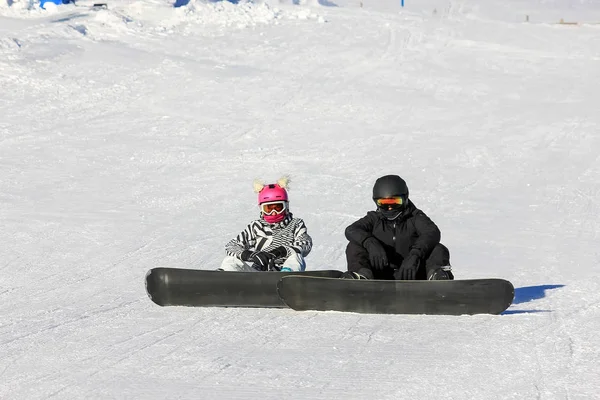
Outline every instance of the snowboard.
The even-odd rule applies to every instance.
[[[403,281],[336,279],[324,277],[284,276],[277,284],[278,294],[286,305],[295,310],[337,311],[376,314],[414,314],[447,315],[500,314],[510,306],[514,297],[514,288],[511,282],[501,279],[444,280],[434,281]]]
[[[200,307],[205,306],[228,307],[286,307],[277,294],[277,283],[283,276],[296,275],[335,278],[341,276],[342,272],[335,270],[320,270],[300,272],[229,272],[209,270],[200,270],[169,268],[155,268],[148,271],[145,278],[146,292],[152,301],[161,306],[181,306]]]

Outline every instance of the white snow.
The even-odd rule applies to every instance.
[[[600,111],[600,2],[596,0],[406,0],[404,9],[398,0],[257,1],[237,3],[192,1],[176,9],[168,0],[111,1],[107,10],[68,5],[43,10],[25,0],[0,0],[0,399],[600,399],[600,353],[597,336],[600,326]],[[304,219],[316,245],[307,260],[309,269],[345,269],[345,227],[374,207],[369,195],[376,177],[396,172],[407,180],[413,201],[439,225],[458,279],[500,277],[516,285],[516,301],[505,314],[451,317],[298,312],[290,310],[157,307],[145,295],[143,279],[148,269],[160,266],[214,270],[224,256],[224,244],[257,215],[252,179],[274,180],[284,174],[292,175],[291,205],[295,215]]]

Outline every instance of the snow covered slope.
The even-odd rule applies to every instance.
[[[190,1],[176,8],[167,0],[109,1],[108,9],[68,6],[29,9],[27,0],[0,1],[0,399],[339,399],[591,399],[600,393],[600,351],[595,339],[600,326],[600,233],[600,113],[600,3],[596,1],[406,0],[404,9],[397,0],[264,1],[239,3]],[[515,304],[502,316],[444,317],[359,315],[278,310],[159,308],[148,300],[142,282],[147,269],[158,266],[215,269],[224,255],[224,244],[257,215],[252,179],[274,180],[286,172],[292,176],[291,207],[306,222],[315,245],[307,261],[311,269],[345,269],[343,228],[373,208],[370,191],[376,177],[394,172],[407,179],[413,201],[440,226],[457,278],[501,277],[516,286]]]

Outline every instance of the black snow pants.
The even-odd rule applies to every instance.
[[[348,271],[356,272],[370,279],[394,280],[394,275],[395,269],[399,267],[403,261],[402,256],[397,253],[388,251],[387,257],[390,265],[380,270],[372,267],[369,260],[369,254],[365,248],[350,241],[346,249],[346,254]],[[416,279],[421,280],[426,280],[429,275],[441,267],[450,266],[450,257],[448,248],[442,244],[440,242],[433,250],[429,257],[425,260],[422,260],[416,275]]]

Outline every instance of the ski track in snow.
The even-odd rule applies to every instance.
[[[52,11],[27,10],[23,0],[0,6],[0,267],[0,399],[138,398],[268,399],[465,399],[584,399],[597,397],[600,355],[594,334],[599,330],[600,288],[597,281],[599,209],[598,116],[600,56],[599,15],[592,1],[407,1],[403,10],[395,0],[335,0],[330,8],[316,2],[268,1],[242,4],[190,2],[186,7],[173,8],[167,0],[126,1],[97,11],[65,6]],[[268,309],[159,308],[148,300],[142,283],[147,269],[160,266],[212,269],[223,259],[223,245],[257,215],[251,179],[276,180],[283,172],[292,174],[291,210],[306,221],[315,246],[307,261],[312,269],[344,269],[345,227],[374,207],[369,195],[376,176],[397,172],[408,180],[414,202],[439,224],[458,278],[502,277],[515,283],[516,301],[503,316],[442,317],[365,315]],[[561,18],[584,25],[556,25]]]

